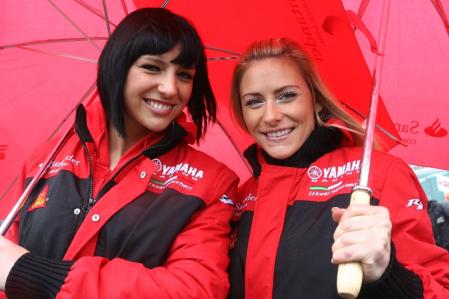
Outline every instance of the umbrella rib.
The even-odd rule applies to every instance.
[[[63,53],[59,53],[51,51],[45,51],[31,48],[22,46],[17,46],[17,48],[18,48],[29,51],[47,55],[53,56],[66,58],[74,60],[83,61],[96,64],[97,62],[97,60],[90,59],[85,57],[77,56],[69,54]]]
[[[362,18],[365,12],[370,1],[371,0],[363,0],[360,4],[359,8],[357,13],[360,18]]]
[[[109,24],[109,18],[106,5],[105,0],[102,0],[102,4],[103,8],[104,17],[107,29],[108,35],[108,36],[111,35],[111,30]]]
[[[62,43],[73,42],[86,41],[86,39],[84,38],[58,38],[56,39],[37,40],[33,41],[25,42],[24,43],[12,44],[0,46],[0,50],[11,48],[21,47],[25,46],[34,45],[51,44],[56,43]],[[95,40],[107,40],[107,37],[90,37],[90,39]]]
[[[206,45],[205,48],[208,49],[216,51],[221,52],[228,54],[234,55],[236,56],[240,56],[240,53],[225,49],[211,46]]]
[[[164,1],[161,5],[161,6],[159,7],[164,8],[169,4],[170,0],[164,0]]]
[[[122,7],[124,11],[125,15],[128,15],[128,11],[127,6],[124,0],[120,0],[120,1],[122,5]]]
[[[394,135],[377,123],[375,127],[384,134],[396,142],[397,142],[405,146],[406,146],[406,144],[403,140],[399,139]],[[366,119],[366,116],[357,110],[350,106],[342,102],[343,105],[348,109],[352,111],[364,119]]]
[[[101,12],[91,6],[87,4],[83,1],[79,0],[73,0],[77,3],[94,14],[102,19],[104,19],[104,17],[101,13]],[[115,27],[117,25],[109,20],[109,24],[110,24]],[[122,5],[123,7],[123,2]],[[126,6],[125,7],[126,9]]]
[[[446,15],[443,7],[440,0],[431,0],[434,6],[441,18],[443,22],[445,28],[449,36],[449,21]]]
[[[51,134],[47,139],[47,141],[51,140],[54,136],[59,130],[63,125],[70,117],[76,109],[80,103],[81,104],[95,89],[96,87],[96,82],[94,82],[86,91],[82,96],[81,98],[74,106],[60,123],[57,127]]]
[[[79,31],[85,38],[89,43],[99,50],[101,50],[99,46],[94,43],[89,37],[80,27],[76,25],[76,23],[67,16],[52,0],[48,0],[49,3],[73,26],[75,27],[75,29]]]
[[[5,197],[15,184],[18,178],[18,176],[16,176],[13,180],[8,186],[4,192],[0,195],[0,203],[2,199],[3,200],[4,196]]]

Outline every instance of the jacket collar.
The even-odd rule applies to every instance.
[[[340,129],[334,127],[316,126],[302,146],[289,158],[281,160],[273,158],[264,151],[256,144],[251,145],[244,153],[244,155],[253,169],[253,176],[256,177],[260,176],[263,164],[267,164],[290,167],[303,168],[309,167],[311,163],[315,161],[320,157],[328,153],[341,146],[343,140],[343,136],[345,137]]]

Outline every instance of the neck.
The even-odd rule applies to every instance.
[[[110,152],[109,150],[110,160],[109,167],[111,171],[116,167],[122,156],[141,139],[141,136],[128,136],[125,138],[119,134],[114,126],[110,125],[109,128],[109,144]]]

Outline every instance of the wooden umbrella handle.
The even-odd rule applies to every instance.
[[[337,280],[337,290],[340,297],[347,299],[353,299],[357,297],[360,291],[362,283],[363,277],[363,273],[361,265],[359,262],[350,262],[348,263],[343,263],[338,265]],[[368,190],[362,189],[357,189],[352,191],[351,198],[351,204],[355,203],[360,204],[370,204],[370,194]]]

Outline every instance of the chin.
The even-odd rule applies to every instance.
[[[264,149],[267,154],[268,152],[268,155],[275,159],[282,160],[286,159],[290,157],[294,154],[294,151],[284,151],[276,150]]]

